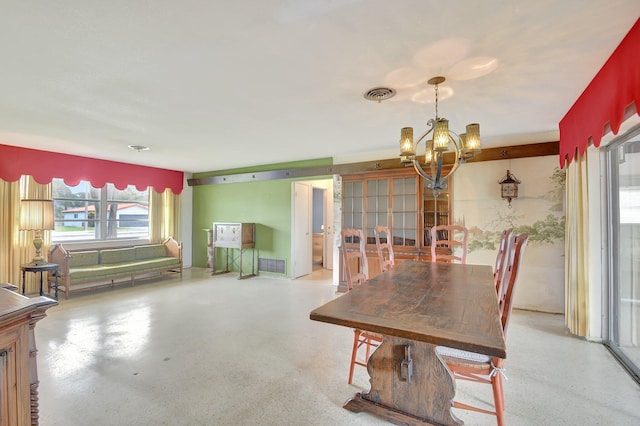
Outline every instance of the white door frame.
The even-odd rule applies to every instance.
[[[310,183],[304,182],[292,182],[292,230],[291,257],[292,261],[291,274],[291,278],[297,278],[312,273],[312,212],[311,208],[312,204],[312,187]]]

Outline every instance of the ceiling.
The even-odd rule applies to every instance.
[[[395,0],[300,0],[206,1],[62,0],[54,2],[3,1],[0,16],[0,143],[189,172],[199,172],[333,156],[337,163],[397,157],[400,127],[411,126],[419,133],[434,115],[433,90],[425,81],[440,74],[448,78],[440,87],[439,115],[450,119],[450,129],[462,133],[467,122],[480,122],[483,148],[558,140],[558,123],[640,15],[639,0],[495,0],[469,1]],[[380,86],[396,89],[397,96],[379,103],[363,99],[365,91]],[[149,151],[133,151],[128,145],[148,145]]]

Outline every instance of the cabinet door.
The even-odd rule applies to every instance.
[[[389,179],[372,179],[366,181],[366,202],[365,206],[366,216],[366,221],[365,235],[367,244],[375,244],[375,235],[374,231],[376,226],[389,226]]]
[[[18,374],[19,362],[18,354],[19,350],[16,341],[7,341],[11,339],[2,339],[0,350],[0,425],[17,425],[26,424],[28,417],[27,411],[28,405],[25,408],[25,401],[29,402],[29,392],[25,393],[25,385],[17,381],[22,377]],[[28,375],[28,369],[21,373]],[[16,335],[14,333],[10,333],[12,337]]]
[[[343,182],[343,224],[342,228],[348,228],[363,229],[363,194],[364,194],[362,181]]]
[[[419,214],[418,207],[418,177],[404,177],[402,178],[393,178],[392,191],[392,225],[391,227],[392,239],[393,246],[418,247],[420,242],[418,239]]]
[[[424,239],[423,243],[425,247],[430,247],[431,241],[430,229],[434,226],[439,225],[446,225],[450,224],[450,212],[449,191],[442,191],[436,199],[430,189],[425,189],[423,198],[424,214]]]

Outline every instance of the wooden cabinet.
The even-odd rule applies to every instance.
[[[370,278],[380,272],[376,253],[374,228],[379,225],[387,226],[391,231],[392,243],[397,263],[407,259],[430,261],[430,228],[437,224],[452,224],[450,195],[453,179],[448,179],[449,188],[435,199],[432,191],[424,184],[424,180],[412,168],[402,169],[346,175],[342,175],[342,228],[352,228],[363,229],[366,238]]]
[[[7,426],[37,425],[39,420],[39,409],[37,363],[36,357],[37,353],[34,330],[36,322],[45,317],[45,312],[48,308],[57,304],[55,300],[42,296],[34,298],[27,298],[10,290],[16,286],[4,284],[5,288],[0,288],[0,425]]]
[[[238,249],[255,247],[255,223],[219,223],[217,222],[213,224],[213,246],[221,248],[234,248]]]
[[[212,232],[212,241],[210,249],[211,257],[208,263],[211,263],[212,270],[212,274],[225,273],[230,271],[232,266],[237,265],[240,279],[256,276],[256,252],[255,248],[256,228],[256,223],[238,223],[214,222]],[[216,249],[219,248],[225,249],[226,267],[222,270],[217,270]],[[251,271],[248,275],[243,269],[243,257],[245,250],[251,250]],[[237,255],[235,256],[228,251],[231,249],[237,249]]]

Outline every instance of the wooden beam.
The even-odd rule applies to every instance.
[[[395,159],[379,160],[367,162],[353,163],[336,165],[320,166],[292,169],[287,169],[245,173],[229,174],[200,178],[188,179],[189,186],[257,181],[294,178],[298,178],[315,177],[367,172],[400,168],[406,167],[401,164],[399,158]]]
[[[187,181],[189,186],[246,182],[282,179],[306,178],[369,172],[384,170],[402,169],[408,167],[400,163],[399,158],[334,165],[263,171],[258,172],[232,173],[200,178],[192,178]],[[488,161],[551,155],[559,155],[559,142],[551,142],[501,147],[484,149],[472,159],[466,162]],[[445,155],[445,164],[453,164],[453,155]]]
[[[539,143],[491,148],[484,149],[473,158],[467,161],[468,163],[484,161],[488,161],[508,159],[524,158],[531,157],[553,155],[559,155],[559,141],[555,141],[553,142]]]

